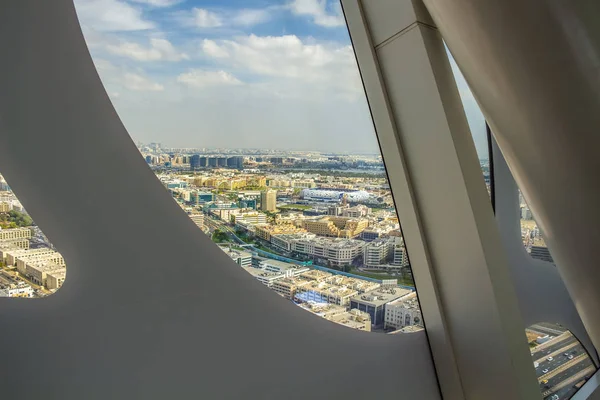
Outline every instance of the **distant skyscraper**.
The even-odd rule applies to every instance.
[[[261,192],[261,210],[264,211],[275,211],[276,209],[276,199],[277,191],[273,190],[266,190],[268,191]]]
[[[193,171],[194,170],[198,168],[201,167],[200,159],[201,157],[197,154],[190,156],[190,167]]]

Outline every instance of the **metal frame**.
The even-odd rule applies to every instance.
[[[523,327],[509,277],[507,264],[479,167],[469,130],[441,40],[422,3],[411,1],[376,1],[342,0],[343,7],[387,170],[410,259],[441,389],[444,398],[515,398],[529,399],[541,397],[523,334]],[[492,285],[474,296],[482,306],[479,321],[487,332],[505,343],[492,348],[479,347],[476,343],[460,334],[456,327],[468,325],[472,329],[472,321],[466,321],[464,313],[455,311],[466,304],[460,303],[459,294],[469,291],[469,285],[457,285],[456,279],[445,274],[444,268],[452,268],[438,257],[442,254],[454,257],[453,262],[459,262],[460,256],[444,248],[442,227],[420,217],[430,215],[432,207],[460,213],[458,203],[448,204],[447,197],[425,183],[434,176],[439,180],[451,180],[458,191],[465,190],[472,206],[468,212],[474,217],[473,226],[467,223],[457,229],[462,235],[474,228],[480,240],[459,244],[464,254],[470,254],[462,260],[469,267],[458,270],[477,276],[472,285],[485,282],[487,273]],[[433,103],[440,102],[442,109],[431,103],[432,117],[445,119],[447,130],[435,136],[447,155],[443,169],[424,173],[416,172],[425,167],[414,159],[428,157],[425,153],[414,154],[412,150],[423,150],[423,143],[418,143],[423,127],[417,119],[424,115],[412,115],[400,105],[410,96],[425,96]],[[395,77],[404,73],[401,57],[424,57],[416,62],[425,61],[418,76],[404,76],[435,87],[434,93],[424,93],[417,89],[409,93],[400,93]],[[499,360],[503,356],[499,352],[510,353],[512,358],[495,371],[491,379],[480,376],[487,359]],[[406,53],[398,54],[398,49],[389,50],[393,55],[382,54],[381,49],[390,47],[392,43],[413,33],[416,39],[404,49]],[[456,357],[457,353],[463,353],[470,345],[472,355]],[[482,260],[473,263],[472,254],[481,254]],[[443,143],[443,134],[449,135],[452,139]],[[414,176],[419,176],[418,186],[414,184]],[[390,86],[395,93],[390,97]]]

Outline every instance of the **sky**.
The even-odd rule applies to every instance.
[[[147,143],[158,142],[169,147],[244,148],[266,148],[286,150],[311,150],[356,153],[379,153],[377,142],[349,37],[339,2],[334,0],[76,0],[75,5],[91,55],[112,102],[133,139]],[[483,118],[462,76],[458,76],[457,81],[480,156],[487,152]],[[455,62],[451,60],[454,72],[460,74]]]

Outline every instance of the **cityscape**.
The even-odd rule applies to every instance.
[[[423,322],[409,260],[381,155],[345,155],[316,152],[273,151],[267,150],[181,149],[165,148],[158,143],[138,144],[140,154],[175,201],[204,234],[247,273],[288,301],[317,316],[352,329],[391,334],[415,332],[424,329]],[[0,177],[0,296],[33,298],[47,296],[59,290],[65,280],[67,269],[64,259],[35,224],[4,179]],[[540,322],[528,328],[526,334],[541,390],[546,400],[568,399],[596,370],[594,363],[578,340],[567,329],[556,324]],[[520,195],[523,244],[532,257],[553,262],[525,200]],[[483,176],[489,191],[489,160],[481,160]]]
[[[241,269],[282,299],[316,316],[345,327],[375,334],[406,335],[426,329],[410,264],[410,252],[402,233],[402,215],[398,215],[377,141],[345,20],[338,0],[313,0],[218,2],[199,0],[74,0],[87,45],[106,92],[145,161],[177,205],[199,229],[199,240],[205,235]],[[24,208],[6,180],[0,174],[0,297],[38,299],[49,296],[69,284],[65,260]],[[596,372],[595,362],[568,328],[545,320],[526,328],[525,332],[540,389],[545,400],[567,400]],[[452,56],[448,53],[488,192],[492,193],[485,119]],[[554,263],[528,204],[519,192],[521,239],[531,258]]]

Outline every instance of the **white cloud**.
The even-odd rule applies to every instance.
[[[146,78],[140,75],[132,73],[124,73],[122,82],[123,86],[131,90],[138,91],[163,91],[164,87],[157,83],[153,82]]]
[[[197,69],[193,69],[185,73],[181,74],[177,77],[177,81],[186,85],[194,87],[202,87],[224,85],[238,85],[243,83],[230,73],[223,71],[208,71]]]
[[[114,70],[115,66],[107,60],[99,58],[93,58],[93,61],[97,70],[101,71],[105,71]]]
[[[161,7],[159,8],[167,7],[171,7],[175,5],[180,3],[186,0],[130,0],[133,2],[145,4],[154,7]]]
[[[219,8],[205,9],[195,7],[187,11],[180,11],[173,14],[175,17],[183,26],[200,28],[205,29],[210,28],[233,27],[231,26],[242,27],[249,27],[269,21],[272,17],[272,11],[282,8],[278,6],[271,6],[260,9],[229,9]]]
[[[208,39],[204,39],[201,46],[204,53],[211,57],[218,58],[225,58],[229,57],[229,53],[225,49],[220,47],[215,41]]]
[[[334,2],[332,13],[329,13],[327,7],[327,0],[293,0],[289,5],[292,12],[297,15],[303,15],[312,17],[314,23],[321,26],[328,27],[337,27],[345,25],[345,21],[340,7],[338,2]]]
[[[206,39],[203,43],[203,49],[206,55],[211,56],[217,61],[227,64],[228,68],[238,69],[273,78],[281,78],[308,83],[313,87],[334,89],[340,92],[351,93],[362,93],[362,88],[352,48],[348,45],[338,45],[323,43],[305,43],[294,35],[261,37],[253,35],[232,40],[212,41]]]
[[[240,10],[232,17],[231,22],[233,25],[248,26],[253,26],[268,21],[270,18],[270,14],[267,10],[263,9],[244,9]]]
[[[150,47],[145,47],[133,42],[122,42],[118,44],[109,44],[105,47],[110,53],[126,57],[140,61],[157,61],[161,60],[168,61],[179,61],[190,58],[187,54],[178,52],[167,39],[153,38],[150,41]]]
[[[197,27],[204,28],[211,28],[218,27],[222,26],[222,22],[220,17],[217,14],[204,9],[198,8],[193,8],[192,12],[193,16],[194,23]]]
[[[75,5],[78,16],[82,25],[88,26],[97,31],[130,31],[145,30],[154,28],[154,23],[143,18],[141,10],[122,1],[116,0],[75,0]]]

